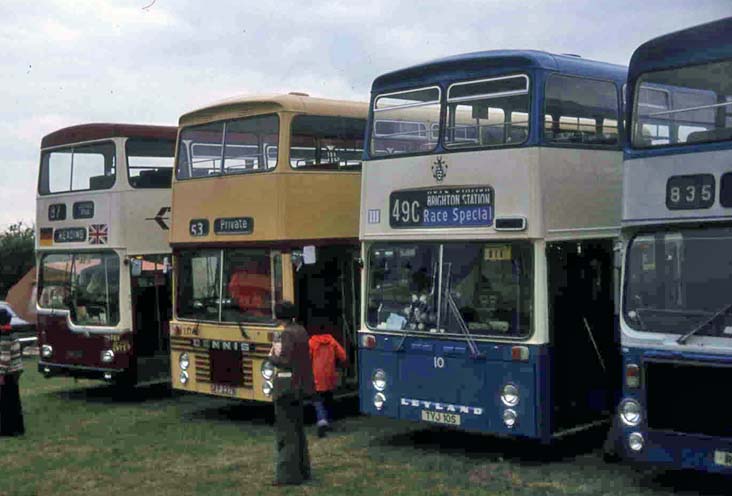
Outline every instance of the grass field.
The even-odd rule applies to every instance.
[[[683,473],[662,474],[602,462],[599,453],[601,433],[578,438],[549,450],[527,443],[425,428],[421,425],[357,416],[355,403],[339,404],[343,418],[338,421],[338,431],[323,440],[316,437],[312,425],[308,430],[315,480],[297,488],[272,488],[273,438],[270,407],[244,405],[221,399],[173,392],[166,386],[143,387],[126,396],[101,383],[58,378],[45,380],[36,372],[34,360],[28,358],[21,384],[27,434],[20,438],[0,438],[0,495],[61,494],[65,496],[101,494],[169,495],[288,494],[325,495],[602,495],[729,494],[732,481],[706,475]]]

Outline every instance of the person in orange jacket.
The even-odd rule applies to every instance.
[[[314,375],[316,395],[314,399],[314,406],[316,411],[318,436],[323,438],[330,426],[328,409],[332,402],[333,392],[336,388],[338,380],[336,368],[337,363],[344,367],[347,363],[347,357],[344,349],[332,335],[325,333],[312,335],[309,339],[309,346]]]

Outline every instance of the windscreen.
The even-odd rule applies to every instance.
[[[96,144],[61,148],[43,152],[41,159],[39,183],[39,193],[43,195],[76,191],[101,190],[110,188],[115,184],[116,166],[115,145],[110,142]]]
[[[369,251],[367,322],[370,328],[398,331],[420,331],[432,333],[470,334],[515,337],[528,337],[532,328],[532,277],[533,269],[531,244],[522,242],[499,243],[432,244],[424,243],[375,244]]]
[[[178,155],[176,167],[176,179],[186,179],[215,176],[269,171],[276,167],[279,126],[279,118],[275,115],[264,115],[211,123],[202,125],[185,127],[181,132],[178,143]]]
[[[732,306],[732,279],[729,274],[732,269],[732,228],[728,227],[688,229],[639,234],[631,241],[628,251],[625,278],[624,312],[627,322],[636,330],[648,332],[684,334],[707,321],[719,311]],[[697,334],[732,337],[732,315],[726,310],[712,325]]]
[[[71,321],[77,325],[110,327],[118,324],[120,316],[119,289],[120,271],[119,256],[112,252],[102,253],[50,254],[42,257],[38,297],[39,306],[43,308],[66,310],[70,312]]]
[[[720,62],[690,66],[644,74],[637,81],[635,91],[635,105],[633,111],[632,143],[635,148],[652,148],[686,144],[728,141],[732,140],[732,61]]]
[[[282,287],[281,256],[279,252],[263,249],[227,249],[223,250],[199,250],[183,251],[177,255],[178,270],[177,275],[177,316],[186,319],[228,322],[259,322],[268,323],[274,321],[274,302],[282,300]]]

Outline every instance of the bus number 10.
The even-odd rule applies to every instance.
[[[419,224],[421,220],[420,215],[420,203],[416,200],[411,201],[407,200],[401,200],[397,199],[394,203],[392,209],[392,216],[393,220],[399,223]]]
[[[443,357],[434,356],[433,360],[433,364],[434,368],[436,368],[441,369],[445,367],[445,361]]]

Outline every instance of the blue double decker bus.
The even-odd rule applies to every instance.
[[[732,382],[732,17],[658,37],[640,46],[631,57],[628,82],[628,140],[625,149],[622,233],[624,241],[623,291],[621,319],[624,385],[617,421],[621,451],[629,459],[673,467],[732,473],[732,408],[726,387]]]
[[[373,82],[362,180],[360,238],[362,242],[362,323],[359,333],[360,411],[372,415],[446,425],[465,430],[546,440],[609,420],[614,409],[613,392],[619,390],[620,364],[614,321],[617,265],[613,251],[620,229],[622,167],[620,102],[627,71],[622,67],[567,55],[508,50],[459,55],[387,73]]]

